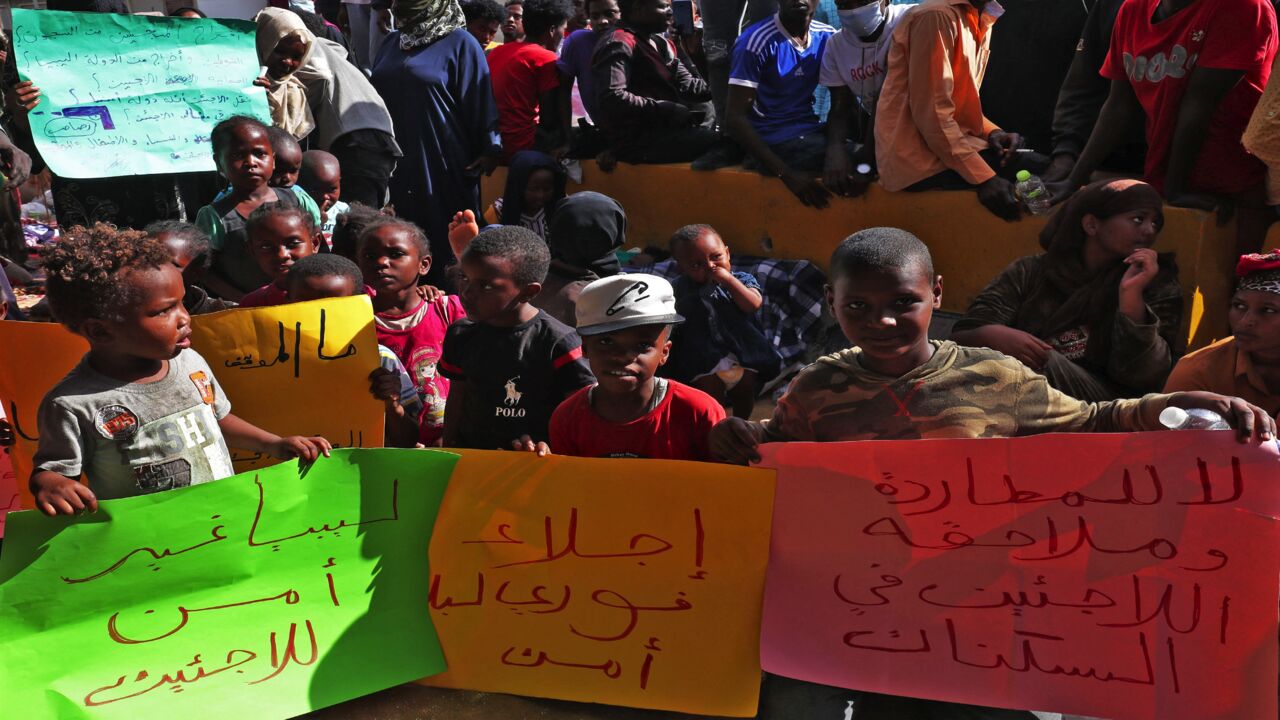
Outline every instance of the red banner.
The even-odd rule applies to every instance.
[[[1277,711],[1277,581],[1280,564],[1280,466],[1275,445],[1241,445],[1227,432],[1168,432],[1121,435],[1055,435],[1018,439],[766,445],[763,464],[777,468],[778,477],[762,636],[762,666],[773,673],[847,688],[984,705],[1132,719],[1276,718]]]

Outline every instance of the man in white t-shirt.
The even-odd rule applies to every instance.
[[[857,173],[857,167],[863,164],[875,168],[874,112],[887,71],[887,59],[894,30],[901,19],[914,6],[889,4],[889,0],[838,0],[837,5],[842,30],[830,39],[823,55],[819,84],[830,89],[831,99],[827,130],[827,154],[824,171],[824,184],[833,191],[848,197],[861,194],[872,177],[870,173]],[[846,143],[851,138],[859,145],[852,158],[846,150]]]

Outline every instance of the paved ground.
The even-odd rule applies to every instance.
[[[649,711],[601,705],[537,699],[500,694],[441,689],[412,684],[407,684],[303,716],[308,720],[698,720],[715,720],[704,717],[659,711]]]

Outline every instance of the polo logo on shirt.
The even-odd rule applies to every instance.
[[[1184,77],[1194,68],[1199,54],[1189,53],[1182,45],[1175,45],[1167,57],[1163,52],[1159,52],[1149,58],[1145,56],[1134,56],[1129,53],[1124,53],[1123,58],[1126,74],[1133,83],[1144,82],[1160,83],[1167,78],[1179,79]],[[1196,40],[1193,33],[1192,39]]]
[[[626,304],[633,304],[648,299],[649,295],[645,294],[649,287],[646,282],[641,281],[633,284],[621,293],[606,310],[605,315],[610,317],[624,309]]]
[[[521,376],[515,376],[507,381],[504,385],[505,398],[502,400],[502,404],[495,408],[495,416],[502,417],[524,417],[526,414],[526,409],[518,407],[523,395],[523,393],[517,389],[517,382]]]
[[[189,378],[195,386],[204,404],[209,405],[214,404],[215,398],[214,388],[207,375],[204,371],[198,371],[193,373],[189,374]]]
[[[135,435],[139,427],[139,419],[132,411],[121,405],[110,405],[100,408],[95,414],[95,426],[99,433],[109,440],[126,439]]]
[[[1197,30],[1192,33],[1191,38],[1193,42],[1201,42],[1205,39],[1206,31],[1202,30]]]

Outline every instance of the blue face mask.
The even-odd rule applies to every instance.
[[[871,4],[850,10],[839,10],[838,14],[842,28],[849,31],[859,37],[866,37],[875,32],[885,20],[884,10],[881,2],[877,1]]]

